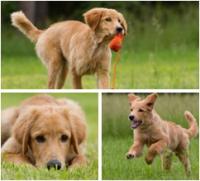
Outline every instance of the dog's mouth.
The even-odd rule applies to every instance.
[[[136,129],[138,127],[142,124],[142,120],[135,120],[131,121],[131,127],[132,129]]]

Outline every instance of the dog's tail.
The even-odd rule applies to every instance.
[[[38,39],[40,35],[40,34],[44,31],[40,30],[33,25],[30,20],[26,17],[22,11],[17,11],[19,12],[15,12],[11,14],[11,19],[12,25],[16,27],[23,33],[33,42],[37,42]]]
[[[187,133],[189,136],[189,138],[193,138],[193,137],[197,136],[198,132],[198,127],[197,122],[195,118],[192,114],[191,112],[187,111],[185,111],[184,115],[187,120],[189,124],[189,128],[187,130],[186,128]]]

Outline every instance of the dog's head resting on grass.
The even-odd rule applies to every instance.
[[[122,14],[117,11],[113,9],[101,8],[94,8],[83,14],[86,24],[88,24],[92,30],[94,30],[98,37],[99,36],[101,38],[100,41],[105,40],[105,39],[110,41],[116,34],[121,33],[124,35],[128,34],[127,33],[127,24]]]
[[[57,107],[33,107],[29,108],[19,116],[18,120],[16,124],[13,129],[16,138],[22,145],[22,151],[24,155],[31,151],[32,157],[37,167],[47,167],[49,168],[55,165],[59,168],[57,169],[64,168],[67,156],[71,153],[72,149],[75,154],[79,154],[78,144],[85,135],[78,134],[74,127],[72,123],[73,119],[66,109],[59,106]]]
[[[153,108],[156,100],[157,98],[157,94],[154,93],[149,95],[144,99],[141,99],[140,97],[133,94],[129,94],[128,97],[128,98],[130,105],[130,109],[129,120],[130,120],[132,124],[131,123],[131,128],[135,129],[139,127],[145,127],[149,125],[151,120]]]
[[[3,121],[7,121],[7,125],[13,125],[11,129],[5,124],[1,127],[8,132],[12,131],[10,136],[3,145],[2,151],[7,157],[8,161],[20,163],[27,163],[37,167],[61,169],[67,166],[71,166],[78,162],[79,165],[86,162],[83,151],[84,143],[86,139],[86,129],[85,116],[82,110],[77,103],[67,99],[55,99],[52,97],[45,95],[40,96],[36,96],[26,100],[21,106],[17,108],[17,116],[10,116],[12,114],[16,115],[15,109],[4,110],[4,114]]]

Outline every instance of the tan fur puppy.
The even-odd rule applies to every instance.
[[[111,52],[108,44],[117,33],[121,33],[125,35],[127,32],[127,24],[122,14],[113,9],[101,8],[94,8],[85,13],[84,17],[86,24],[78,21],[65,21],[54,24],[45,30],[39,30],[28,20],[22,12],[16,12],[11,15],[12,24],[25,34],[31,40],[36,43],[36,50],[37,54],[47,68],[48,70],[48,88],[62,88],[64,84],[68,71],[70,71],[72,75],[73,88],[82,88],[82,83],[81,79],[84,74],[97,74],[97,83],[99,88],[109,88],[109,75],[111,59]]]
[[[127,154],[128,159],[134,158],[140,156],[145,145],[149,148],[145,159],[147,164],[151,164],[153,161],[156,155],[162,155],[163,164],[163,168],[170,169],[171,163],[172,155],[173,151],[183,164],[187,175],[189,175],[191,169],[189,160],[188,153],[189,140],[194,137],[198,134],[198,128],[196,120],[193,116],[189,111],[185,111],[185,117],[189,124],[189,129],[186,129],[172,122],[163,120],[156,112],[153,108],[157,98],[157,94],[152,94],[143,99],[133,94],[129,94],[128,97],[130,105],[130,113],[129,118],[131,122],[131,126],[134,131],[134,143],[129,150]]]
[[[84,113],[78,104],[68,99],[58,99],[45,95],[38,95],[24,101],[19,107],[6,109],[2,111],[2,128],[2,133],[1,137],[3,146],[2,147],[3,160],[9,161],[18,164],[27,164],[39,167],[43,167],[61,169],[67,166],[78,166],[86,163],[86,159],[83,152],[84,145],[86,138],[86,125]]]

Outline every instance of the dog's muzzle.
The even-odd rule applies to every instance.
[[[132,129],[136,129],[138,127],[142,124],[142,120],[137,120],[136,121],[135,116],[131,115],[129,115],[129,119],[131,122],[131,127]]]

